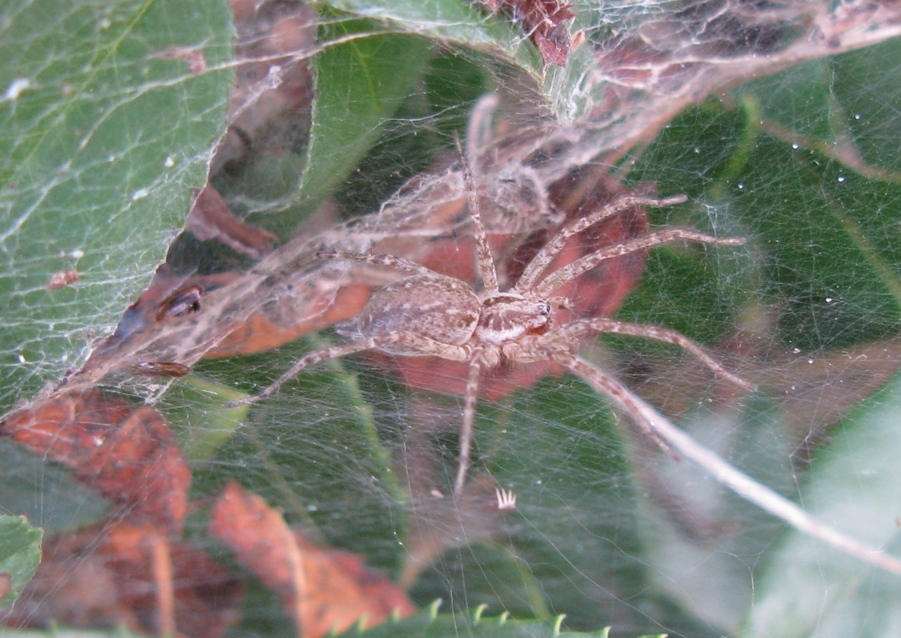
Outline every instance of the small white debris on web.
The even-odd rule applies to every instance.
[[[511,490],[506,490],[502,488],[496,488],[497,506],[500,511],[512,510],[516,508],[516,494]]]
[[[25,89],[29,88],[31,84],[30,80],[26,78],[17,78],[10,83],[3,97],[5,101],[12,101],[17,99]]]

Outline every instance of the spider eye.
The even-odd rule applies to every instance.
[[[551,311],[551,306],[549,302],[545,301],[538,302],[538,312],[543,315],[550,315]]]

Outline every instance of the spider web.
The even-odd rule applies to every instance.
[[[240,392],[257,393],[306,352],[342,342],[329,317],[298,340],[282,339],[272,351],[253,330],[226,358],[202,358],[224,335],[209,328],[229,320],[251,325],[258,316],[317,319],[342,301],[342,288],[386,283],[386,273],[327,269],[309,259],[321,247],[401,254],[422,263],[466,264],[471,240],[454,162],[453,133],[465,136],[480,96],[496,90],[502,104],[468,151],[502,157],[475,176],[486,199],[484,214],[502,270],[514,251],[496,237],[526,238],[560,222],[541,208],[537,183],[558,206],[574,174],[607,175],[617,189],[690,196],[688,205],[647,211],[653,228],[684,227],[749,241],[740,249],[666,245],[650,252],[637,286],[629,282],[616,318],[675,329],[702,344],[760,390],[749,395],[723,383],[684,352],[637,339],[604,337],[586,345],[582,356],[614,376],[706,447],[824,522],[854,538],[897,555],[899,390],[897,382],[901,206],[897,136],[901,91],[897,13],[861,4],[722,2],[619,2],[572,8],[586,43],[571,50],[567,68],[545,67],[517,24],[451,1],[412,7],[335,2],[321,12],[318,40],[308,29],[278,50],[267,49],[285,19],[307,24],[308,10],[289,3],[273,14],[256,13],[235,50],[243,101],[232,94],[231,131],[212,161],[212,182],[237,217],[280,238],[264,257],[188,232],[167,247],[178,278],[205,277],[202,309],[221,308],[219,315],[108,349],[90,380],[146,400],[164,412],[192,466],[192,496],[202,499],[236,477],[316,541],[356,553],[403,584],[420,607],[440,597],[449,608],[532,618],[566,613],[565,628],[586,631],[611,624],[614,635],[739,636],[895,635],[899,580],[809,538],[740,497],[686,459],[674,460],[641,437],[630,421],[575,376],[551,374],[478,406],[472,469],[465,499],[450,499],[463,399],[405,385],[387,362],[362,355],[325,363],[300,375],[276,395],[237,416],[221,407]],[[137,264],[78,262],[79,282],[46,292],[45,279],[67,264],[43,267],[17,289],[31,261],[7,238],[9,298],[23,301],[6,311],[6,407],[83,364],[86,329],[109,337],[123,307],[137,299],[187,211],[186,185],[201,180],[187,169],[177,189],[164,174],[150,201],[171,209],[152,238],[129,220],[111,255],[138,255]],[[94,520],[107,505],[54,465],[3,441],[3,507],[53,531]],[[226,106],[221,89],[215,102],[177,116],[186,122],[213,121],[184,156],[203,163]],[[115,376],[137,360],[191,365],[191,375],[174,382]],[[293,627],[257,584],[257,616],[245,614],[245,629],[260,621],[273,633],[293,634]],[[47,228],[16,235],[14,197],[4,236],[72,260]],[[497,486],[517,494],[516,511],[497,511]],[[172,83],[186,91],[195,76],[181,68]],[[218,290],[210,280],[244,273]],[[354,92],[365,75],[378,90]],[[305,63],[314,51],[315,89]],[[190,532],[202,535],[202,522],[189,521]],[[80,232],[100,236],[97,224]]]

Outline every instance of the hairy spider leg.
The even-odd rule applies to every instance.
[[[458,137],[454,139],[459,153],[465,189],[467,193],[469,213],[472,223],[472,232],[476,244],[479,274],[484,292],[490,294],[497,293],[499,289],[495,264],[487,238],[487,234],[481,219],[478,197],[470,167],[462,148]]]
[[[644,434],[662,449],[674,454],[662,435],[658,433],[655,425],[650,419],[646,418],[638,403],[634,400],[631,392],[617,380],[598,369],[583,358],[569,353],[548,351],[549,358],[561,364],[586,382],[599,394],[606,397],[613,403],[632,418]]]
[[[458,462],[453,491],[455,497],[459,498],[462,493],[467,473],[469,469],[479,380],[482,364],[480,356],[476,355],[470,360],[469,372],[464,397],[464,417],[460,432]]]
[[[497,93],[488,93],[477,101],[471,112],[466,130],[466,147],[469,151],[470,165],[479,169],[476,149],[484,149],[494,139],[493,116],[500,104],[500,99]]]
[[[594,268],[602,261],[678,240],[685,240],[708,244],[732,246],[743,245],[747,241],[742,238],[719,238],[688,229],[675,228],[647,234],[611,247],[603,249],[582,257],[549,275],[538,283],[532,292],[539,297],[546,296],[564,284]]]
[[[571,237],[630,208],[641,206],[662,207],[678,204],[688,200],[684,194],[663,199],[656,199],[637,196],[628,196],[617,199],[594,212],[584,217],[575,220],[566,225],[557,232],[553,238],[549,240],[523,271],[515,287],[516,291],[531,291],[539,280],[542,273],[549,267],[553,260],[560,252]]]
[[[587,318],[573,321],[550,332],[541,338],[551,343],[560,339],[578,342],[584,336],[597,333],[623,335],[643,338],[675,345],[693,355],[719,376],[748,391],[756,391],[755,385],[730,372],[719,362],[693,341],[675,330],[656,326],[626,322],[610,318]]]
[[[258,394],[226,403],[227,409],[255,403],[267,398],[279,390],[281,386],[295,377],[304,369],[323,361],[338,358],[359,352],[376,349],[395,344],[407,345],[425,354],[432,354],[449,360],[466,361],[471,357],[469,348],[440,343],[428,337],[410,333],[393,332],[360,341],[315,351],[304,356],[274,382]]]
[[[479,274],[484,294],[489,296],[499,292],[496,267],[481,217],[477,191],[474,183],[471,168],[460,144],[459,138],[455,138],[468,200],[468,207],[472,225],[472,233],[476,246]],[[472,351],[464,396],[463,419],[460,432],[457,473],[455,477],[453,492],[457,499],[461,496],[470,464],[473,434],[479,383],[485,349],[477,347]]]

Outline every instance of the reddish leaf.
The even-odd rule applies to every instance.
[[[239,559],[267,586],[278,594],[285,610],[296,622],[299,637],[313,638],[327,634],[330,630],[343,631],[362,619],[368,626],[382,622],[395,611],[403,615],[414,612],[415,608],[403,591],[386,579],[368,570],[358,556],[316,546],[288,527],[280,512],[271,508],[259,497],[244,490],[232,482],[219,497],[211,515],[210,532],[228,545]]]
[[[309,311],[305,313],[306,318],[293,323],[278,321],[264,311],[251,315],[244,324],[236,327],[213,348],[206,353],[207,358],[225,357],[273,349],[298,338],[305,334],[323,329],[356,316],[365,305],[370,293],[370,287],[362,284],[354,284],[340,289],[334,296],[319,296],[307,307]]]
[[[212,186],[208,185],[197,193],[186,228],[200,241],[217,240],[238,253],[257,259],[271,251],[273,245],[278,239],[275,235],[237,218],[216,190]]]
[[[540,52],[545,63],[562,66],[566,64],[572,42],[570,34],[564,23],[576,16],[570,9],[573,4],[552,0],[483,0],[485,5],[494,13],[502,10],[514,20],[519,23]]]
[[[121,517],[138,524],[147,524],[166,534],[180,532],[187,508],[187,493],[191,480],[191,473],[163,416],[149,406],[138,407],[122,399],[108,396],[96,390],[81,394],[72,393],[47,400],[31,408],[16,412],[0,425],[0,433],[36,454],[58,462],[72,469],[80,480],[120,506]]]
[[[92,628],[124,625],[134,631],[163,635],[183,635],[202,638],[217,638],[240,619],[239,607],[243,593],[243,586],[201,551],[183,541],[166,539],[153,530],[122,522],[57,536],[44,544],[42,561],[34,578],[26,587],[6,624],[16,627],[47,627],[55,623]]]

